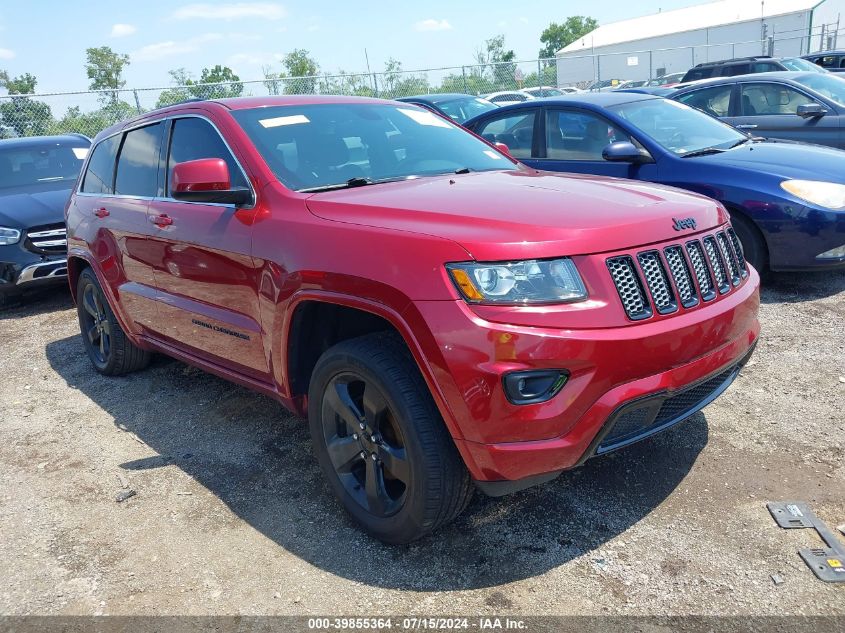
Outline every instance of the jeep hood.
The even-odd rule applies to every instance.
[[[313,194],[306,200],[311,213],[329,220],[432,235],[456,241],[478,261],[577,255],[625,249],[680,237],[673,227],[673,218],[693,218],[699,231],[712,228],[726,221],[727,215],[716,202],[698,195],[655,184],[603,177],[520,170],[428,177]]]

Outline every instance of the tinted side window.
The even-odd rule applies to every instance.
[[[178,119],[173,122],[168,163],[168,174],[177,163],[206,158],[219,158],[225,161],[229,169],[230,181],[233,188],[249,186],[239,166],[219,134],[213,126],[203,119],[191,117]]]
[[[492,143],[501,142],[508,146],[511,155],[517,158],[530,158],[532,154],[535,112],[533,110],[526,112],[519,112],[506,116],[489,120],[480,125],[476,133]]]
[[[592,113],[567,111],[547,111],[546,124],[547,159],[586,161],[603,161],[602,150],[612,142],[631,142],[630,137],[614,127],[606,120]]]
[[[740,64],[725,66],[721,68],[720,76],[735,76],[739,75],[748,74],[751,72],[750,68],[750,64]]]
[[[759,62],[752,65],[751,73],[769,72],[783,70],[783,68],[778,64],[771,62]]]
[[[767,115],[777,115],[796,114],[799,105],[814,102],[810,98],[795,89],[781,84],[767,83],[756,83],[742,86],[742,116]]]
[[[730,100],[733,84],[729,84],[724,86],[718,86],[697,90],[684,95],[678,98],[680,102],[703,111],[711,116],[722,117],[729,115]]]
[[[119,195],[125,195],[155,197],[157,190],[161,132],[163,128],[161,122],[129,131],[125,136],[118,159],[115,183],[115,193]]]
[[[81,191],[85,193],[106,194],[113,194],[115,159],[121,136],[118,134],[102,141],[93,150],[83,181]]]

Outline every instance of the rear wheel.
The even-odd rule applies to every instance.
[[[471,481],[416,365],[401,340],[389,334],[377,333],[339,343],[325,352],[316,364],[309,390],[309,424],[316,455],[333,491],[349,513],[370,534],[388,543],[407,543],[424,535],[455,518],[465,507],[472,495]]]
[[[93,271],[88,267],[80,275],[77,285],[77,311],[84,345],[87,353],[96,370],[105,375],[120,375],[132,372],[143,368],[150,362],[150,353],[135,346],[126,336],[105,298],[103,291]]]
[[[731,223],[741,243],[746,261],[752,265],[762,276],[765,273],[768,266],[768,256],[767,249],[762,234],[751,221],[740,215],[731,213]]]

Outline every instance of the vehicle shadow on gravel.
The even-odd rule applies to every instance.
[[[73,307],[72,297],[69,288],[62,285],[28,293],[13,304],[0,310],[0,321],[16,319],[44,314],[66,309]]]
[[[134,434],[158,455],[119,465],[132,473],[132,484],[139,494],[131,502],[154,513],[172,500],[155,497],[164,485],[145,485],[161,466],[175,465],[219,498],[236,515],[289,552],[330,573],[371,586],[426,591],[441,591],[490,587],[543,574],[578,557],[622,533],[649,514],[683,481],[708,439],[707,421],[701,412],[681,426],[619,452],[596,459],[546,485],[496,500],[478,494],[459,520],[422,540],[404,547],[385,546],[358,530],[332,496],[313,458],[305,420],[287,414],[278,403],[176,361],[158,357],[146,371],[111,380],[93,372],[77,335],[47,344],[46,354],[54,370],[72,387],[80,390],[114,419],[115,426]],[[197,519],[204,526],[218,514],[210,511]],[[210,542],[208,556],[218,555]],[[490,606],[510,607],[506,602]]]
[[[761,303],[797,303],[825,298],[845,291],[845,270],[834,270],[832,271],[793,272],[769,273],[762,285],[761,292]]]

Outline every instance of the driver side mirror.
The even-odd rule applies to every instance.
[[[172,170],[170,180],[171,196],[178,201],[232,204],[238,206],[246,205],[253,202],[251,189],[242,187],[232,188],[229,170],[225,161],[218,158],[204,158],[176,164]]]
[[[822,117],[829,112],[818,103],[806,103],[798,106],[796,113],[799,117],[805,118],[813,118]]]
[[[604,160],[612,162],[626,162],[634,164],[653,163],[654,161],[650,154],[644,149],[640,149],[630,142],[616,142],[608,145],[602,150],[602,156]]]
[[[494,145],[500,152],[512,158],[509,148],[505,143],[499,142],[495,142]]]

